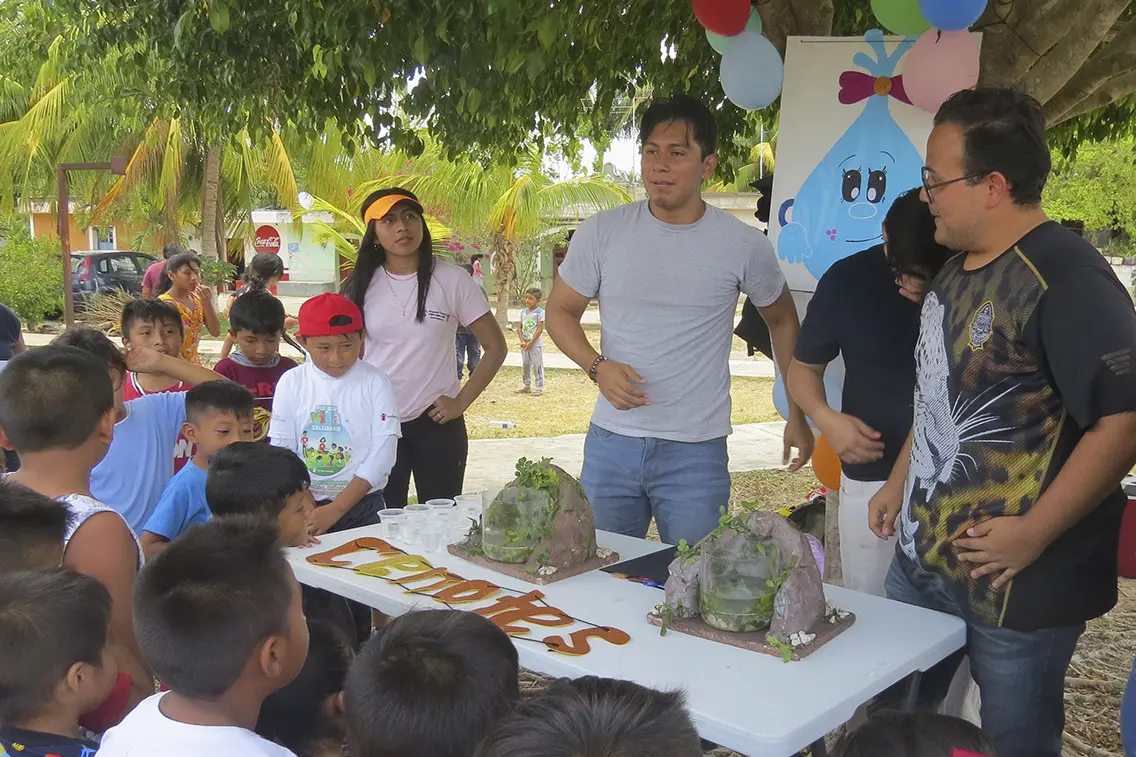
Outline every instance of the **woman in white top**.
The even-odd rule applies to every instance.
[[[387,373],[393,385],[402,421],[396,462],[383,493],[387,507],[398,508],[406,504],[410,478],[413,473],[419,502],[461,494],[469,444],[463,414],[497,374],[507,352],[503,333],[490,311],[485,294],[461,267],[434,258],[431,238],[423,218],[423,206],[409,190],[394,188],[376,191],[365,199],[360,211],[367,228],[360,245],[355,268],[342,291],[360,307],[367,328],[363,359]],[[483,345],[484,356],[463,388],[454,371],[455,338],[458,325],[467,326]]]

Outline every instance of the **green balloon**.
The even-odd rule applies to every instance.
[[[709,43],[714,50],[720,54],[724,54],[729,42],[732,38],[716,34],[708,30],[704,30]],[[763,28],[761,19],[756,10],[751,10],[750,17],[743,31],[752,31],[759,34],[762,33]]]
[[[918,36],[930,29],[930,24],[923,15],[919,7],[918,0],[871,0],[871,8],[877,20],[882,27],[896,35],[909,36]]]

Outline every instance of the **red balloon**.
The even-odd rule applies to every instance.
[[[750,17],[751,5],[750,0],[692,0],[694,12],[700,24],[707,30],[716,34],[727,37],[734,36],[743,31]]]

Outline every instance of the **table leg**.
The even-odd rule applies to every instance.
[[[913,712],[916,708],[922,675],[921,671],[915,671],[907,679],[903,708],[903,712]]]

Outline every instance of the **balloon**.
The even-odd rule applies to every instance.
[[[979,19],[987,6],[987,0],[919,0],[919,7],[922,14],[932,27],[946,31],[954,31],[967,29]]]
[[[967,31],[939,31],[933,29],[920,36],[904,60],[903,80],[905,91],[913,105],[929,113],[935,113],[945,100],[956,92],[973,87],[978,83],[980,60],[977,39]]]
[[[720,82],[727,97],[738,107],[749,110],[762,109],[773,103],[780,93],[783,81],[784,67],[780,54],[770,41],[762,35],[747,30],[733,37],[722,58],[720,70]]]
[[[878,22],[887,30],[897,35],[910,36],[917,36],[928,30],[931,26],[920,10],[918,0],[871,0],[871,8]]]
[[[778,375],[775,381],[773,392],[773,402],[776,410],[783,420],[788,420],[789,410],[789,404],[783,377]]]
[[[751,8],[750,0],[693,0],[693,9],[696,17],[701,25],[707,30],[726,37],[734,36],[740,33],[746,26],[750,16]]]
[[[841,484],[841,462],[824,435],[817,436],[812,459],[814,472],[820,483],[830,489],[839,489]]]
[[[837,412],[841,412],[843,387],[845,372],[843,357],[839,355],[836,360],[831,361],[826,368],[823,378],[826,396],[826,402],[831,409]]]
[[[724,53],[732,37],[728,37],[716,34],[706,29],[705,33],[708,41],[712,48],[720,54]],[[760,34],[763,28],[760,16],[756,10],[752,10],[748,22],[743,30],[753,31]]]

